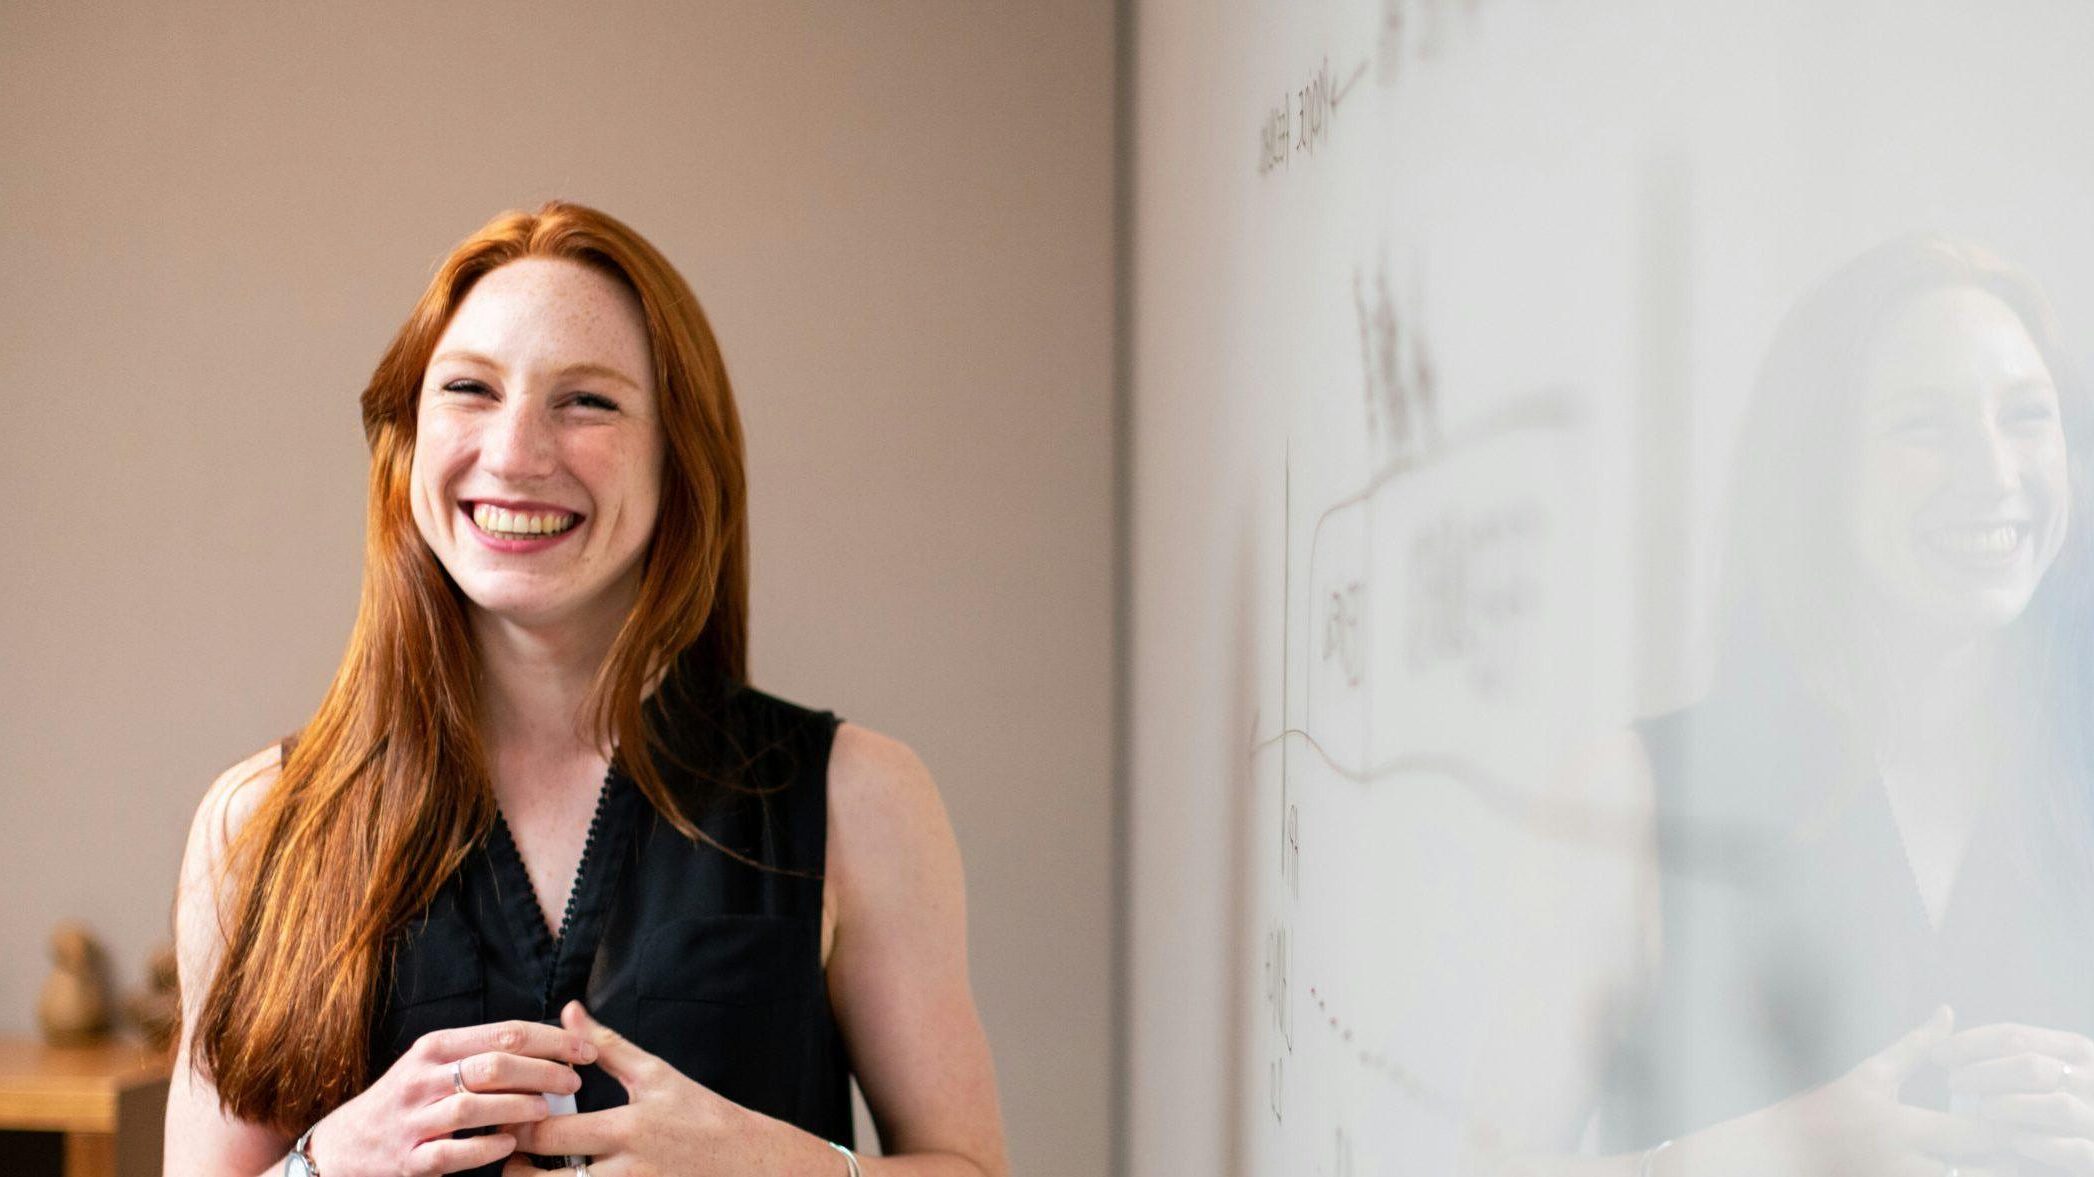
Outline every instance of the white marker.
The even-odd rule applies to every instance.
[[[571,1093],[548,1093],[542,1093],[548,1108],[548,1116],[573,1115],[578,1111],[575,1095]],[[587,1157],[567,1156],[562,1159],[562,1166],[578,1169],[587,1161]]]

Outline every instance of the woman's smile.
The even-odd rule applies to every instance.
[[[535,503],[498,502],[487,500],[459,500],[459,507],[475,537],[487,548],[506,553],[524,553],[545,550],[578,531],[586,517],[579,513]]]
[[[1972,522],[1933,528],[1923,534],[1920,539],[1935,561],[1957,571],[1979,574],[1991,573],[2015,567],[2028,555],[2029,524],[2022,521],[1999,520]]]

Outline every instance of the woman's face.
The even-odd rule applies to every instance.
[[[2068,521],[2067,455],[2055,383],[2038,349],[2017,315],[1994,295],[1973,289],[1946,289],[1919,295],[1893,314],[1872,344],[1864,369],[1860,448],[1847,521],[1873,601],[1898,630],[1954,640],[2006,625],[2020,615],[2061,549]]]
[[[505,620],[534,628],[623,615],[637,594],[641,564],[657,515],[664,457],[649,342],[639,302],[625,287],[585,266],[561,259],[525,258],[502,266],[481,277],[458,308],[433,351],[420,393],[411,493],[413,515],[422,536],[473,606]]]

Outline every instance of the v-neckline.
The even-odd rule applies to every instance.
[[[602,864],[615,793],[623,780],[614,763],[606,769],[557,928],[550,927],[512,831],[498,805],[489,844],[501,905],[539,972],[541,1001],[549,1006],[566,966],[576,955],[573,946],[578,933],[586,934],[586,919],[601,903],[599,892],[606,875]]]
[[[1929,897],[1891,790],[1890,772],[1879,764],[1875,779],[1880,819],[1890,832],[1891,851],[1896,854],[1906,893],[1917,917],[1918,926],[1934,941],[1942,941],[1952,919],[1963,904],[1959,899],[1970,891],[1969,879],[1974,865],[1979,861],[1985,840],[1994,833],[1995,811],[2001,802],[1996,796],[1976,808],[1947,884],[1936,903]]]

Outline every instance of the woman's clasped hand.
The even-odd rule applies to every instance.
[[[1723,1174],[1757,1172],[1874,1177],[2011,1177],[2041,1166],[2041,1172],[2094,1176],[2094,1041],[2070,1032],[2015,1024],[1989,1024],[1954,1033],[1952,1014],[1945,1008],[1839,1078],[1689,1139],[1653,1158],[1654,1172]],[[1945,1078],[1951,1106],[1946,1111],[1909,1102],[1911,1084],[1929,1071]]]
[[[328,1177],[419,1177],[463,1171],[501,1161],[517,1148],[517,1129],[548,1115],[544,1093],[574,1093],[582,1085],[574,1066],[598,1060],[599,1047],[585,1036],[565,1028],[518,1020],[439,1030],[424,1035],[373,1084],[328,1115],[314,1128],[309,1146],[318,1170]],[[492,1134],[453,1137],[456,1131],[498,1125],[506,1130]]]
[[[1961,1098],[1958,1103],[1974,1101],[1974,1115],[2000,1136],[2004,1154],[2077,1175],[2094,1175],[2094,1080],[2094,1043],[2084,1036],[2061,1030],[2014,1024],[1989,1024],[1958,1033],[1932,1047],[1928,1062],[1948,1072],[1950,1090]]]
[[[588,1156],[592,1177],[701,1176],[789,1171],[797,1159],[821,1159],[828,1147],[810,1134],[742,1107],[701,1085],[590,1016],[579,1001],[562,1009],[563,1027],[513,1021],[436,1031],[425,1035],[375,1083],[322,1120],[310,1144],[316,1164],[327,1177],[434,1177],[503,1162],[504,1177],[541,1173],[529,1157]],[[550,1118],[544,1093],[575,1093],[582,1083],[574,1067],[594,1062],[627,1090],[628,1104]],[[453,1136],[453,1132],[493,1126],[497,1133]]]
[[[507,1126],[518,1145],[502,1171],[503,1177],[523,1177],[540,1172],[524,1154],[588,1157],[590,1177],[704,1177],[820,1171],[813,1166],[833,1163],[839,1173],[843,1162],[821,1140],[789,1124],[754,1112],[712,1091],[592,1017],[579,1002],[571,1001],[562,1010],[563,1025],[599,1051],[598,1065],[627,1090],[628,1104]]]

